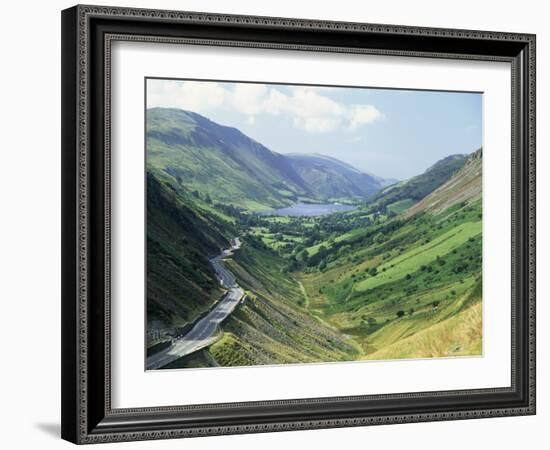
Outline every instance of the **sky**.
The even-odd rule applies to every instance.
[[[180,108],[198,113],[220,124],[234,127],[277,153],[310,153],[328,155],[350,164],[361,170],[386,178],[403,180],[421,173],[437,161],[449,155],[471,153],[480,147],[482,142],[482,93],[473,93],[344,87],[329,87],[231,82],[147,79],[147,108],[156,107]]]

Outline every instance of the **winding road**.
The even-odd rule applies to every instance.
[[[156,353],[148,357],[146,363],[146,370],[160,369],[175,360],[204,348],[210,345],[218,339],[217,334],[218,328],[221,322],[232,313],[244,295],[244,291],[236,282],[234,275],[226,268],[221,264],[223,259],[232,255],[234,250],[240,249],[241,243],[239,238],[232,239],[231,248],[221,251],[223,252],[219,255],[209,260],[215,272],[216,277],[222,286],[227,289],[227,293],[218,302],[207,315],[197,321],[190,331],[185,335],[177,339],[173,340],[171,346]]]

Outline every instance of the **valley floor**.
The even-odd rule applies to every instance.
[[[372,228],[351,232],[329,240],[323,245],[315,244],[317,251],[330,248],[342,257],[331,259],[322,270],[311,270],[306,266],[294,271],[286,271],[287,259],[274,251],[274,245],[267,245],[251,231],[238,252],[224,263],[246,293],[246,299],[223,324],[223,336],[206,350],[173,363],[168,367],[190,367],[229,366],[393,359],[447,357],[480,355],[482,347],[481,284],[480,274],[481,252],[481,224],[475,203],[436,219],[411,219],[390,230],[384,228],[371,236]],[[384,234],[384,239],[371,239]]]

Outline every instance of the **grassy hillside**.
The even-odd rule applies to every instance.
[[[378,210],[382,210],[393,205],[394,210],[400,202],[407,201],[416,203],[442,185],[454,174],[463,167],[467,159],[467,155],[451,155],[434,164],[423,173],[412,178],[386,187],[375,195],[369,199],[369,204]]]
[[[308,308],[310,312],[356,340],[361,345],[364,359],[422,357],[479,354],[481,346],[481,285],[482,228],[481,193],[481,151],[471,155],[463,169],[426,198],[431,200],[410,207],[393,218],[374,218],[365,227],[358,224],[364,212],[357,210],[347,214],[347,221],[355,221],[356,225],[350,231],[336,235],[320,233],[319,238],[300,255],[300,270],[296,274],[304,286],[309,299]]]
[[[409,358],[424,358],[457,356],[482,355],[482,305],[480,299],[475,305],[447,319],[428,327],[417,333],[396,342],[382,349],[369,354],[365,359],[378,360]]]
[[[206,212],[201,209],[201,204],[174,192],[171,187],[149,172],[147,176],[147,318],[149,331],[159,330],[162,334],[191,321],[221,295],[221,290],[208,261],[208,256],[218,253],[220,248],[227,246],[232,234],[233,225],[222,216]]]
[[[233,128],[221,126],[195,113],[173,109],[155,108],[147,110],[147,160],[148,168],[164,172],[171,177],[172,184],[176,187],[183,186],[191,191],[196,190],[202,195],[215,201],[253,209],[263,209],[273,206],[283,206],[289,204],[300,196],[306,196],[310,194],[300,177],[282,156],[272,152]]]
[[[425,211],[434,212],[440,212],[455,204],[467,204],[481,199],[482,191],[482,149],[480,149],[470,155],[462,168],[456,173],[445,183],[437,189],[432,192],[421,201],[417,203],[409,209],[406,214],[409,216]]]
[[[326,324],[311,316],[305,309],[305,299],[298,283],[289,275],[283,272],[285,261],[266,248],[261,242],[249,238],[231,260],[226,263],[228,268],[234,273],[247,294],[246,300],[223,324],[223,337],[208,349],[209,360],[202,358],[202,363],[195,357],[184,358],[177,363],[177,367],[190,367],[198,365],[211,366],[213,361],[222,366],[232,366],[353,360],[358,356],[358,349],[353,342]]]
[[[350,166],[332,158],[317,156],[297,156],[291,157],[274,152],[243,134],[237,129],[220,125],[196,113],[177,109],[153,108],[147,110],[147,169],[158,172],[177,189],[181,187],[198,193],[204,198],[220,203],[229,204],[250,210],[258,210],[289,205],[298,201],[315,202],[343,199],[363,198],[381,189],[383,180],[361,172]]]

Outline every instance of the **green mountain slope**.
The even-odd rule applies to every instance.
[[[154,108],[147,111],[147,164],[150,169],[162,171],[171,177],[173,186],[184,186],[190,190],[197,190],[216,201],[252,209],[260,209],[273,206],[285,206],[296,200],[301,196],[311,196],[311,192],[285,158],[249,138],[236,129],[219,125],[202,116],[191,112],[174,109]]]
[[[318,266],[320,270],[301,273],[300,278],[309,294],[311,310],[343,332],[356,337],[367,355],[417,333],[458,313],[466,299],[480,282],[481,266],[481,238],[480,201],[455,212],[447,209],[437,216],[416,215],[408,219],[391,222],[379,228],[380,232],[358,234],[355,239],[337,242],[325,250]],[[481,301],[480,294],[475,301]]]
[[[423,211],[436,212],[442,211],[454,204],[461,203],[467,204],[481,199],[482,191],[482,148],[471,154],[462,168],[451,177],[448,181],[425,197],[406,211],[407,215],[415,214]]]
[[[216,254],[223,248],[227,247],[230,238],[234,236],[231,223],[204,210],[190,199],[181,194],[177,195],[170,186],[150,172],[147,175],[147,317],[149,334],[164,334],[195,319],[197,315],[208,308],[222,293],[208,260],[208,256]]]
[[[397,341],[382,349],[369,354],[366,359],[377,360],[382,360],[406,358],[421,358],[463,356],[482,354],[482,305],[481,300],[479,296],[474,305],[458,312],[450,317],[427,327],[416,333]]]
[[[267,250],[259,241],[248,241],[229,266],[239,279],[241,284],[251,295],[243,307],[235,314],[230,317],[225,327],[229,335],[213,346],[211,351],[216,360],[224,365],[296,363],[351,360],[359,352],[346,337],[308,314],[303,307],[305,300],[297,282],[282,270],[286,261]]]
[[[377,209],[383,209],[393,204],[407,200],[413,202],[418,202],[443,184],[454,174],[463,167],[468,157],[467,155],[451,155],[437,162],[423,173],[412,178],[386,187],[368,200],[369,204],[376,206]]]
[[[350,198],[364,198],[375,193],[381,189],[383,180],[360,171],[352,166],[330,157],[322,155],[310,154],[290,154],[286,155],[290,160],[293,167],[305,181],[312,191],[318,195],[327,199]]]
[[[363,198],[379,190],[383,184],[383,180],[361,172],[342,162],[326,157],[286,156],[272,151],[233,128],[220,125],[196,113],[176,109],[152,108],[147,111],[147,165],[149,170],[163,173],[162,177],[177,189],[183,187],[190,191],[196,191],[218,203],[230,204],[251,210],[255,210],[286,206],[299,201],[314,202],[356,197]]]
[[[421,202],[392,219],[379,219],[364,227],[358,226],[348,233],[316,243],[320,251],[300,254],[306,269],[297,274],[308,294],[310,311],[343,332],[354,337],[362,347],[365,359],[378,359],[478,354],[481,347],[481,265],[482,261],[481,180],[481,150],[471,154],[463,168]],[[357,210],[348,215],[348,221],[355,217],[359,225],[362,212]],[[316,263],[317,270],[312,270],[311,262]]]
[[[210,366],[214,363],[224,366],[234,366],[332,361],[343,361],[353,359],[358,355],[358,348],[354,343],[334,329],[309,314],[304,308],[305,300],[299,285],[291,276],[282,270],[286,261],[266,248],[259,240],[249,237],[244,240],[241,249],[225,264],[236,276],[240,285],[246,290],[247,298],[224,323],[222,338],[200,354],[184,357],[168,366],[172,368]]]

